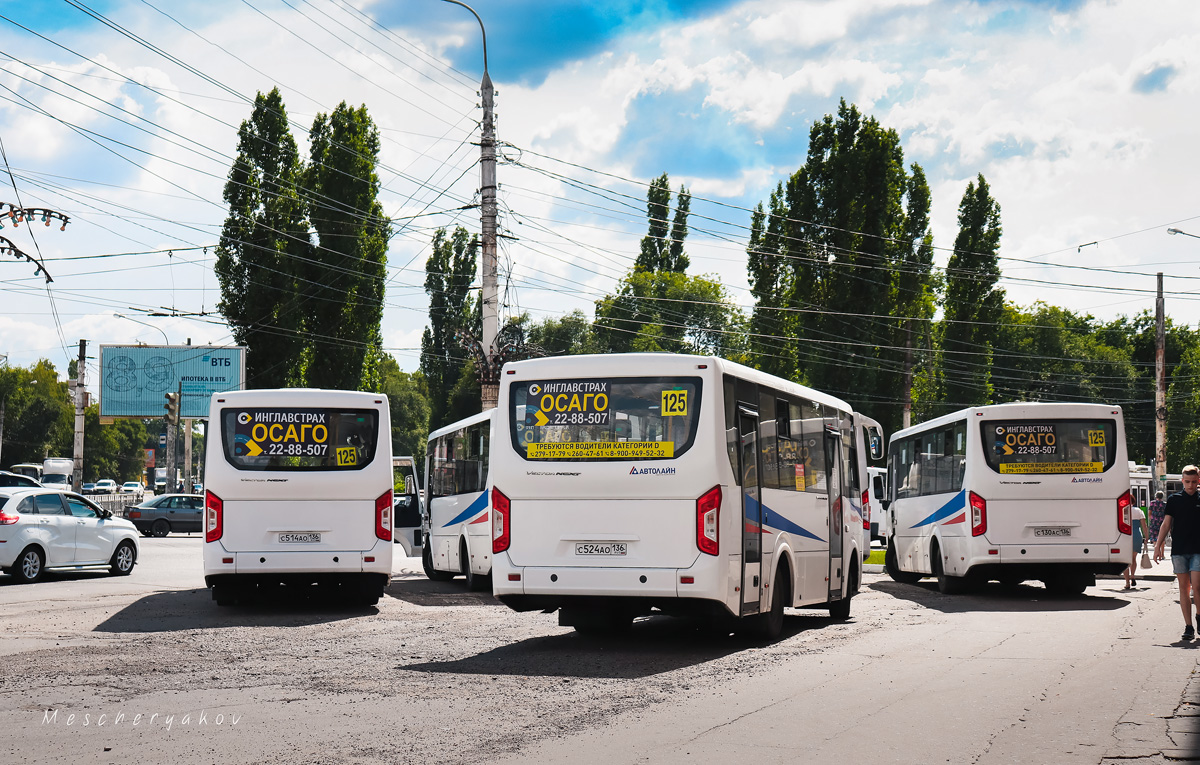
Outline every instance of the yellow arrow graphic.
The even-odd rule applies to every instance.
[[[1004,451],[1004,455],[1006,456],[1014,454],[1014,450],[1005,443],[1003,446]]]
[[[548,424],[549,420],[545,413],[539,409],[536,411],[535,418],[535,422],[537,426],[544,426]]]
[[[262,447],[252,440],[246,441],[247,456],[257,456],[263,453]]]

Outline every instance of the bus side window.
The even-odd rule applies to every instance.
[[[952,481],[953,482],[952,491],[960,491],[963,486],[966,460],[966,422],[960,422],[955,425],[954,432],[954,457]]]
[[[806,490],[818,492],[826,492],[825,464],[823,407],[815,402],[801,404],[802,420],[802,442],[800,455],[804,460]]]
[[[726,374],[723,381],[726,443],[727,454],[736,485],[741,485],[741,476],[738,469],[738,443],[736,417],[736,388],[733,379]]]
[[[760,477],[762,487],[775,489],[779,488],[779,463],[776,438],[777,421],[772,416],[775,403],[775,393],[767,388],[760,388],[760,402],[759,443],[761,472]]]

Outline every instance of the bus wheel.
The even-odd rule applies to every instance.
[[[430,539],[426,537],[423,547],[422,558],[422,563],[425,574],[430,581],[442,582],[451,580],[454,576],[453,572],[448,572],[435,569],[433,565]]]
[[[770,611],[758,617],[755,631],[758,637],[766,641],[775,641],[781,636],[784,619],[784,610],[791,599],[790,587],[791,581],[789,570],[782,562],[776,571],[772,588],[772,599]]]
[[[857,593],[859,587],[857,559],[852,557],[849,571],[850,575],[850,580],[848,583],[846,596],[840,600],[830,603],[830,614],[832,618],[839,620],[845,620],[850,618],[852,596]]]
[[[227,607],[237,605],[239,598],[239,590],[232,585],[224,584],[216,584],[212,586],[212,598],[219,607]]]
[[[920,580],[921,575],[909,572],[905,572],[900,569],[898,564],[894,542],[890,538],[885,555],[885,569],[891,579],[897,583],[908,584],[914,584]]]
[[[490,577],[475,573],[471,567],[468,549],[465,540],[460,543],[460,564],[461,572],[466,582],[469,591],[482,591],[485,589],[490,589]]]
[[[935,548],[934,567],[934,572],[937,578],[938,586],[939,591],[944,594],[960,594],[966,592],[969,588],[969,582],[967,578],[944,573],[944,567],[940,550]]]

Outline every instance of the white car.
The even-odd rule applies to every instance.
[[[94,486],[95,493],[100,494],[116,494],[118,491],[118,487],[115,481],[111,479],[101,479],[96,482]]]
[[[130,481],[122,484],[119,490],[119,494],[129,494],[141,496],[144,490],[144,488],[140,482],[134,481]]]
[[[16,488],[0,490],[0,569],[22,582],[37,582],[47,569],[78,570],[105,567],[114,575],[129,575],[136,563],[139,553],[138,532],[130,521],[117,517],[76,493],[44,488]]]

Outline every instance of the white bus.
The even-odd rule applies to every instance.
[[[718,358],[667,354],[621,354],[538,359],[507,364],[503,370],[491,460],[493,592],[515,611],[559,609],[559,622],[583,632],[617,631],[653,610],[668,614],[745,618],[743,624],[770,638],[779,635],[785,607],[827,607],[835,618],[846,618],[861,578],[863,554],[863,496],[868,444],[847,403],[806,387]]]
[[[992,579],[1013,585],[1025,580],[1042,580],[1050,591],[1081,594],[1098,573],[1117,574],[1129,564],[1131,544],[1130,484],[1122,411],[1116,406],[1075,403],[1014,403],[965,409],[895,433],[890,439],[888,488],[890,530],[885,567],[895,581],[914,582],[924,576],[936,576],[942,592],[961,592],[976,583]]]
[[[218,605],[229,605],[279,584],[300,589],[314,584],[337,589],[359,603],[375,604],[389,581],[392,567],[392,461],[388,401],[382,394],[328,390],[286,389],[238,391],[214,394],[210,403],[210,430],[206,458],[204,575]]]
[[[422,524],[425,540],[422,552],[423,569],[430,580],[445,581],[462,574],[470,590],[482,590],[489,588],[492,565],[490,510],[489,456],[491,449],[494,410],[488,410],[435,431],[429,435],[426,462],[426,488]]]

